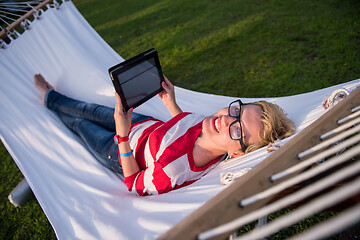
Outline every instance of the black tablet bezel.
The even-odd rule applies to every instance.
[[[135,108],[148,100],[163,90],[162,83],[164,79],[160,63],[157,52],[154,48],[144,52],[138,55],[118,64],[114,66],[109,69],[109,73],[115,89],[119,95],[121,99],[125,113],[131,108]],[[147,61],[152,58],[154,59],[155,65],[158,71],[159,78],[160,82],[158,83],[159,87],[155,89],[152,93],[133,104],[128,106],[128,103],[123,92],[121,85],[118,78],[118,75],[129,70],[130,69],[143,62]]]

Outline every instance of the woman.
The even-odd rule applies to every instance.
[[[290,136],[294,129],[293,123],[289,120],[278,106],[262,101],[245,105],[239,100],[233,102],[227,107],[210,116],[206,117],[192,113],[184,113],[176,103],[173,85],[165,78],[163,85],[164,89],[159,95],[173,118],[165,122],[140,114],[134,113],[132,108],[124,114],[120,97],[116,94],[117,103],[114,109],[99,105],[86,103],[69,98],[57,92],[40,74],[35,74],[34,79],[34,84],[41,94],[44,105],[49,109],[55,111],[62,121],[74,132],[82,138],[88,148],[103,165],[123,175],[126,184],[129,190],[140,195],[157,194],[164,193],[193,183],[215,167],[217,163],[227,155],[231,157],[237,157],[266,145],[274,140]]]

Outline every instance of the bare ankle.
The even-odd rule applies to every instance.
[[[34,77],[34,86],[37,88],[41,95],[42,102],[44,105],[45,96],[48,90],[53,89],[54,89],[43,77],[41,74],[35,74]]]

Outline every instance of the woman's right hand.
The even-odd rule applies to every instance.
[[[122,104],[120,96],[115,92],[115,94],[117,102],[115,106],[114,118],[115,120],[116,130],[116,134],[122,137],[128,136],[130,130],[131,124],[131,120],[132,116],[133,108],[130,108],[127,113],[124,113]]]

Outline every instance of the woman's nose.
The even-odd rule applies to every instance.
[[[237,120],[235,117],[232,117],[228,115],[224,115],[224,121],[228,127],[231,123],[232,123]]]

